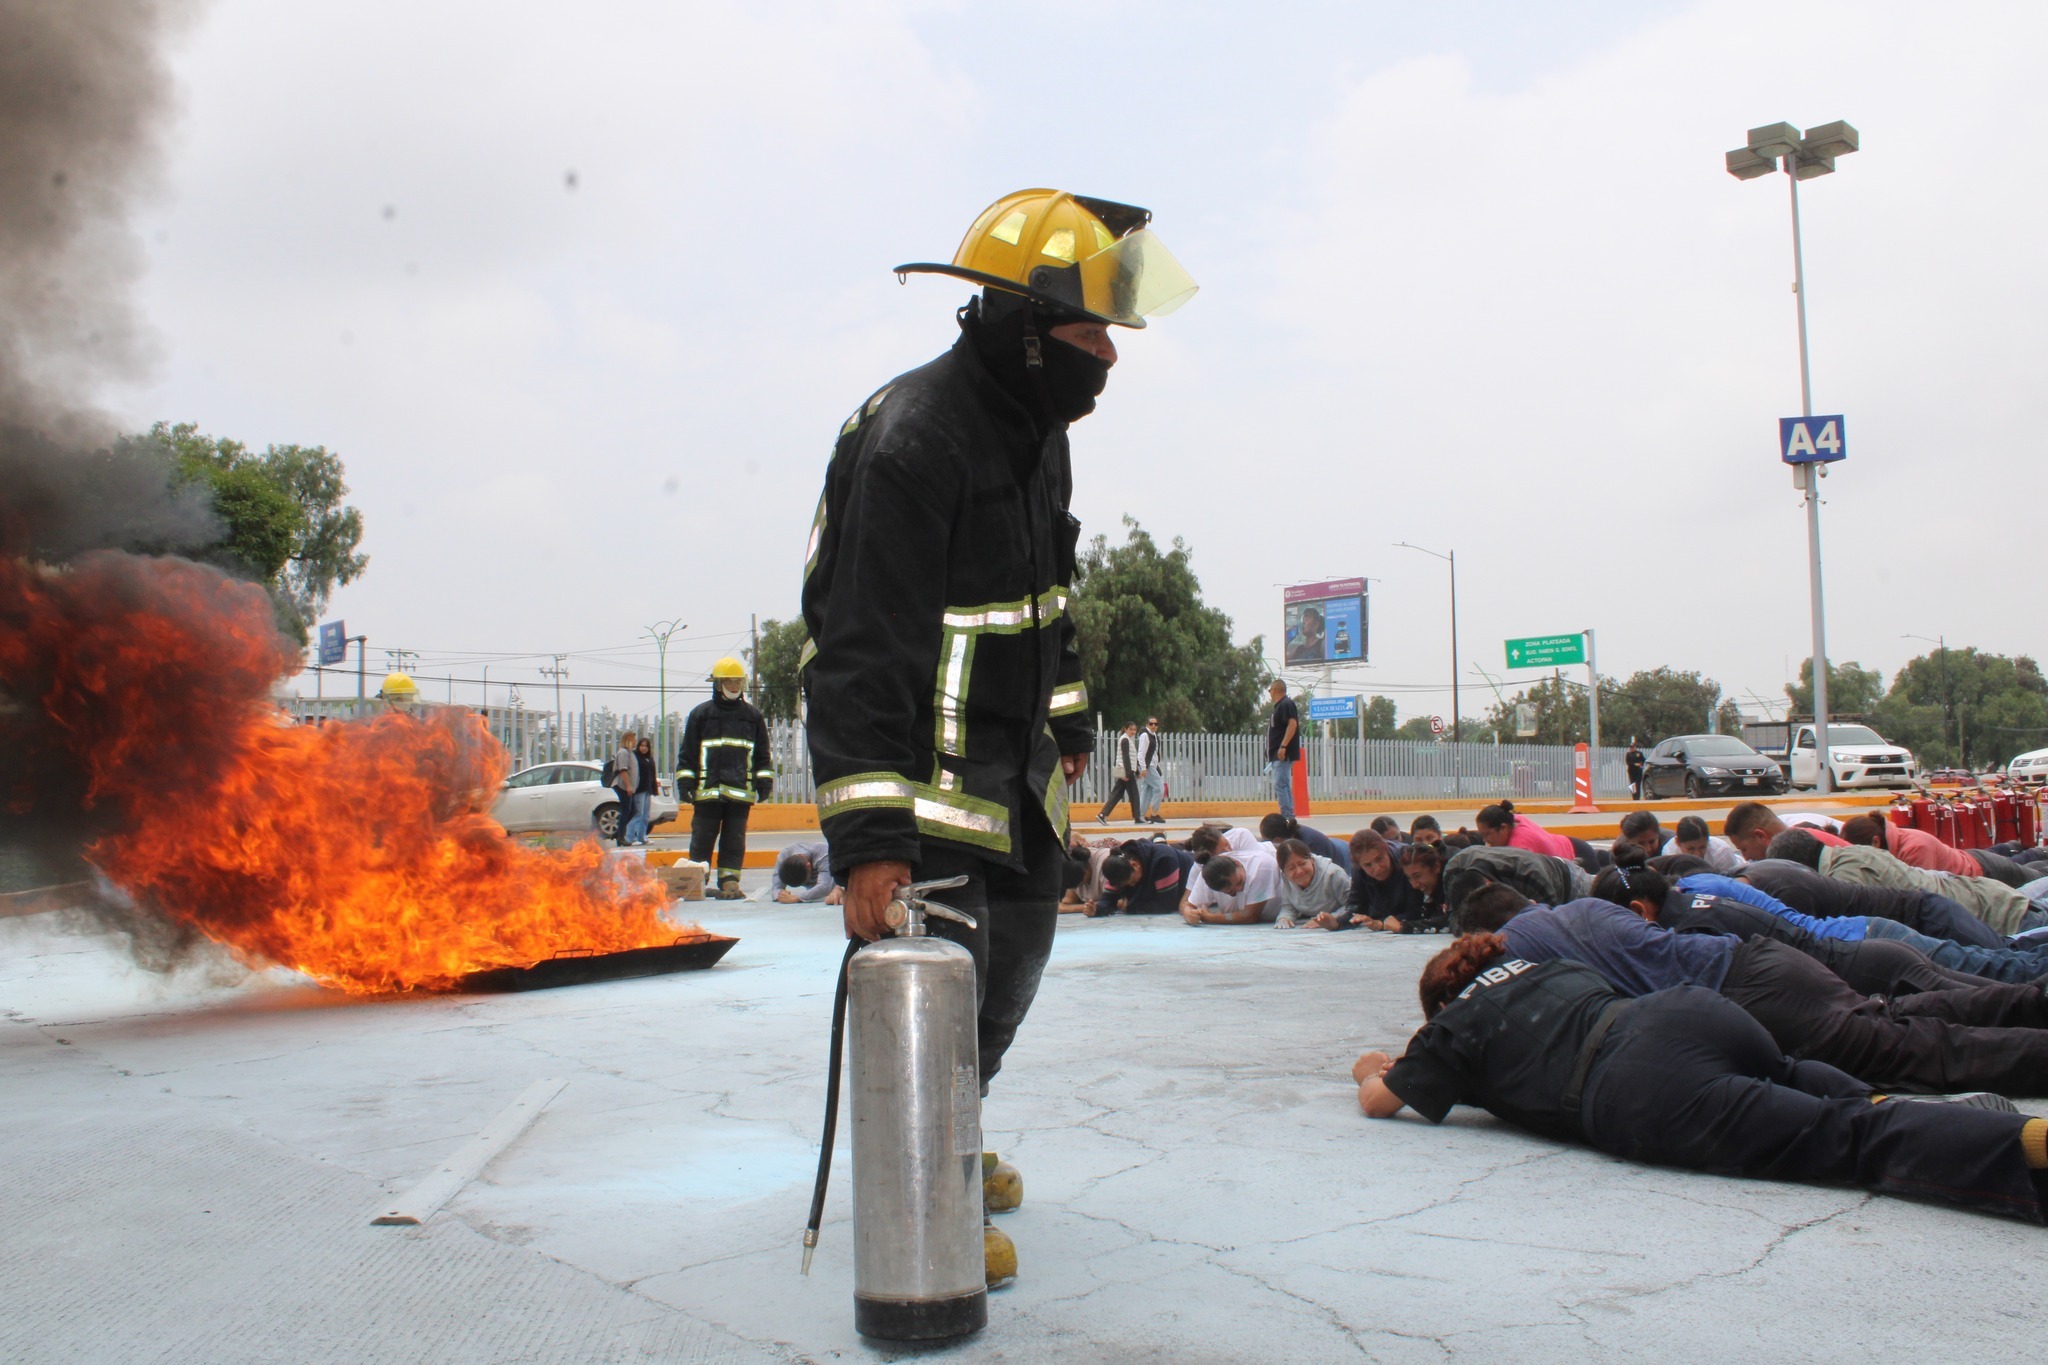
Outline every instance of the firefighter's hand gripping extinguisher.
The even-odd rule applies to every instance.
[[[886,912],[893,936],[868,945],[850,942],[836,988],[823,1143],[804,1243],[805,1274],[818,1238],[834,1140],[844,1024],[851,1006],[856,1331],[889,1340],[938,1340],[971,1334],[986,1325],[976,989],[972,956],[962,946],[927,934],[927,915],[975,926],[973,918],[925,896],[966,883],[961,877],[904,886]]]

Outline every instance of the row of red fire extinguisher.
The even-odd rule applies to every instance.
[[[2040,806],[2048,789],[2012,791],[1992,791],[1937,797],[1922,793],[1899,798],[1889,811],[1893,825],[1924,831],[1959,849],[1987,848],[1996,844],[2015,841],[2027,846],[2037,845],[2043,824]]]

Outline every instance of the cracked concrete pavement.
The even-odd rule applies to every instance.
[[[351,1001],[284,976],[160,978],[130,968],[106,940],[63,934],[47,915],[0,924],[0,1145],[10,1157],[0,1205],[11,1234],[0,1251],[0,1359],[30,1362],[895,1360],[853,1334],[844,1136],[823,1241],[809,1279],[797,1273],[819,1118],[837,919],[826,907],[704,903],[702,921],[743,941],[713,971],[513,996]],[[2043,1229],[1847,1190],[1732,1180],[1645,1168],[1531,1137],[1463,1109],[1442,1126],[1359,1117],[1347,1066],[1363,1046],[1399,1049],[1416,1023],[1415,973],[1444,940],[1065,917],[1036,1009],[985,1109],[988,1133],[1025,1172],[1026,1206],[1003,1222],[1021,1247],[1022,1280],[994,1297],[988,1331],[941,1354],[993,1361],[1233,1361],[1866,1358],[1877,1352],[1999,1359],[2031,1351],[2043,1304],[2030,1272],[2048,1251]],[[432,1169],[535,1078],[571,1080],[531,1130],[423,1228],[369,1227],[383,1200]]]

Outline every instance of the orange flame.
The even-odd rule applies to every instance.
[[[28,791],[19,780],[0,788],[10,813],[32,815],[68,794],[99,834],[87,848],[89,860],[145,907],[219,941],[250,966],[284,965],[349,992],[447,988],[469,971],[535,962],[567,948],[607,952],[671,943],[682,930],[660,918],[669,898],[640,862],[609,858],[592,839],[563,852],[518,845],[485,812],[509,766],[506,754],[471,713],[448,710],[315,727],[291,725],[268,697],[271,685],[297,667],[295,651],[278,635],[263,591],[186,561],[106,553],[59,572],[0,560],[0,693],[40,712],[33,725],[13,725],[8,747],[31,758],[28,771],[69,773],[79,791]]]

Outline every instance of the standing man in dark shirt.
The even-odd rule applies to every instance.
[[[1735,1175],[1861,1184],[1865,1188],[1948,1202],[2043,1223],[2042,1170],[2048,1166],[2048,1121],[1991,1108],[1881,1100],[1862,1082],[1818,1062],[1789,1060],[1755,1021],[1706,989],[1682,985],[1633,1000],[1621,999],[1598,974],[1578,964],[1518,961],[1497,935],[1463,938],[1430,961],[1420,984],[1426,1022],[1398,1063],[1377,1050],[1361,1056],[1352,1069],[1362,1113],[1388,1119],[1409,1106],[1434,1124],[1457,1103],[1469,1103],[1549,1137],[1576,1138],[1617,1157]]]
[[[1270,773],[1279,812],[1291,820],[1295,815],[1292,777],[1294,764],[1300,757],[1298,708],[1288,693],[1285,681],[1276,677],[1270,685],[1269,696],[1273,704],[1267,739]]]
[[[1641,786],[1646,757],[1633,736],[1625,756],[1625,767],[1632,798],[1641,799]]]

